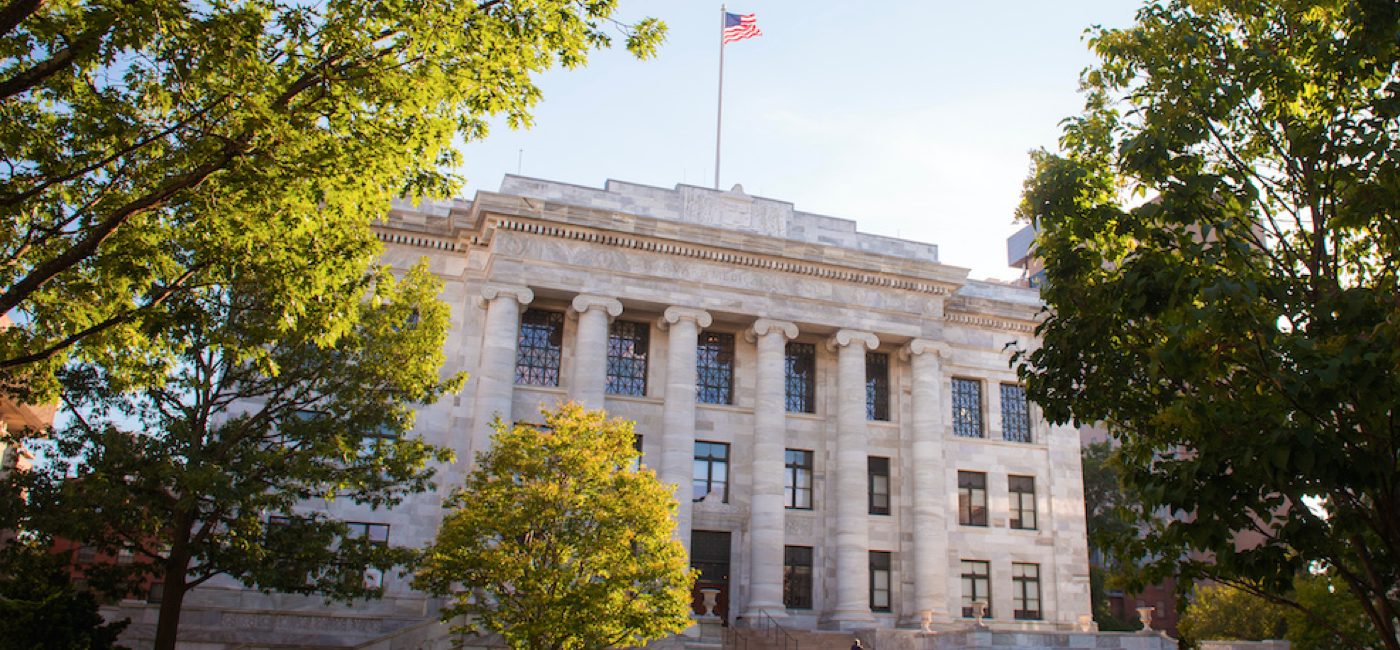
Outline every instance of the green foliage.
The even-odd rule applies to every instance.
[[[479,456],[476,469],[446,505],[450,509],[416,579],[417,587],[454,599],[442,612],[444,622],[465,615],[467,624],[453,628],[457,634],[499,633],[510,647],[520,650],[590,650],[637,645],[685,629],[690,623],[690,589],[693,579],[680,542],[674,538],[675,499],[650,469],[637,469],[632,424],[618,420],[606,421],[604,413],[569,405],[544,414],[545,426],[497,424],[491,450]]]
[[[126,650],[123,646],[114,645],[117,637],[130,623],[129,619],[108,624],[99,612],[99,605],[92,593],[75,591],[70,582],[64,555],[49,555],[42,549],[9,542],[2,551],[5,571],[0,578],[0,650]]]
[[[157,647],[172,647],[184,590],[226,573],[260,589],[351,599],[378,595],[363,579],[368,566],[387,572],[416,558],[413,550],[372,544],[323,511],[297,507],[309,499],[345,499],[374,508],[396,505],[406,494],[428,490],[434,471],[427,463],[451,461],[451,452],[410,436],[415,409],[459,388],[464,377],[439,378],[450,309],[436,299],[441,284],[420,265],[400,279],[382,269],[317,300],[304,329],[281,334],[280,313],[261,292],[205,291],[173,298],[183,316],[164,336],[180,345],[178,359],[162,382],[137,390],[120,390],[101,365],[78,365],[65,380],[73,424],[27,444],[45,449],[50,462],[0,480],[6,518],[0,524],[48,539],[61,538],[92,546],[111,557],[124,549],[135,556],[131,563],[84,566],[85,578],[109,593],[122,594],[149,575],[165,581]],[[332,347],[317,341],[321,321],[333,319],[346,330]]]
[[[1133,502],[1120,486],[1117,469],[1113,462],[1113,445],[1106,440],[1081,447],[1082,475],[1084,484],[1087,528],[1091,551],[1098,551],[1108,566],[1090,565],[1091,597],[1094,620],[1101,631],[1138,631],[1142,624],[1136,620],[1124,621],[1113,616],[1108,599],[1108,583],[1116,576],[1117,568],[1111,557],[1101,554],[1106,543],[1132,530],[1133,513],[1131,509]]]
[[[276,329],[289,334],[315,313],[315,299],[359,277],[379,251],[367,224],[385,213],[392,197],[450,195],[457,182],[446,171],[459,159],[453,142],[484,138],[490,115],[505,115],[512,127],[527,126],[540,93],[531,76],[554,65],[581,66],[592,49],[608,46],[615,31],[637,56],[650,56],[664,36],[664,25],[650,18],[628,27],[610,19],[617,0],[332,0],[302,4],[257,0],[199,3],[169,0],[12,0],[0,14],[0,311],[20,311],[19,325],[0,334],[0,383],[40,404],[57,395],[56,371],[70,358],[101,365],[111,380],[131,384],[158,382],[183,347],[169,336],[165,317],[175,298],[213,286],[263,292]],[[345,332],[333,323],[317,336],[326,345]]]
[[[1400,5],[1386,0],[1207,1],[1177,0],[1142,8],[1134,28],[1096,31],[1092,43],[1102,62],[1083,76],[1089,99],[1083,116],[1066,121],[1062,155],[1037,153],[1019,214],[1038,225],[1037,250],[1046,262],[1047,319],[1039,329],[1043,347],[1017,356],[1029,393],[1052,421],[1106,422],[1120,440],[1121,481],[1146,514],[1140,533],[1120,535],[1109,549],[1129,566],[1139,563],[1138,586],[1176,575],[1254,588],[1285,599],[1297,573],[1316,565],[1350,589],[1386,648],[1400,650],[1400,418],[1400,177]]]
[[[1331,650],[1344,645],[1343,636],[1352,638],[1365,647],[1372,648],[1384,647],[1381,640],[1355,597],[1338,578],[1324,575],[1303,574],[1294,583],[1294,598],[1303,608],[1286,610],[1287,633],[1284,637],[1291,642],[1291,650]]]
[[[1206,640],[1224,640],[1255,641],[1283,638],[1286,627],[1284,606],[1273,603],[1244,591],[1221,585],[1197,588],[1178,626],[1182,639],[1191,642]]]
[[[1141,630],[1142,626],[1140,620],[1134,619],[1128,620],[1120,619],[1113,615],[1109,601],[1108,586],[1108,571],[1103,567],[1091,564],[1090,569],[1091,600],[1093,618],[1100,631],[1123,631],[1132,632]]]

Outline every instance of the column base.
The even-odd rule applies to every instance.
[[[829,631],[852,631],[874,627],[875,619],[869,610],[836,610],[823,618],[818,625],[818,629]]]
[[[743,611],[741,615],[751,628],[766,615],[772,618],[781,620],[788,618],[786,607],[779,603],[750,603]]]

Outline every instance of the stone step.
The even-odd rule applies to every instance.
[[[734,629],[732,650],[850,650],[856,636],[852,633],[831,631],[785,630],[786,636],[772,630],[754,629]]]

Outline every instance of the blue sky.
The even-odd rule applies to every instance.
[[[1127,27],[1141,4],[1138,0],[1010,0],[982,2],[934,0],[873,3],[778,0],[751,0],[727,6],[732,13],[756,13],[763,35],[726,46],[721,188],[742,184],[746,193],[792,202],[797,210],[856,220],[861,231],[939,244],[942,263],[971,268],[971,277],[1013,279],[1015,272],[1006,268],[1005,239],[1018,228],[1012,221],[1033,148],[1055,148],[1060,120],[1079,112],[1078,76],[1093,61],[1084,32],[1089,26]],[[623,22],[653,15],[669,24],[669,37],[654,59],[638,62],[619,47],[593,55],[585,68],[552,71],[538,79],[544,95],[531,130],[513,131],[498,121],[487,139],[464,147],[465,196],[498,188],[504,174],[513,173],[596,187],[614,179],[669,188],[679,183],[713,186],[720,4],[690,0],[623,0],[616,15]]]

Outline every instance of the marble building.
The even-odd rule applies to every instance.
[[[1078,430],[1047,425],[1015,380],[1008,346],[1032,347],[1040,302],[1036,291],[968,278],[968,269],[940,264],[938,246],[857,232],[854,221],[801,212],[783,201],[683,185],[668,189],[611,181],[602,190],[508,175],[498,192],[479,192],[474,199],[397,204],[376,228],[389,263],[403,269],[425,258],[446,286],[442,296],[455,310],[444,372],[467,371],[471,377],[463,391],[418,414],[417,432],[468,459],[489,440],[491,419],[530,421],[545,407],[570,399],[636,422],[644,463],[677,488],[678,530],[705,587],[720,589],[720,604],[730,622],[769,615],[794,629],[918,628],[925,619],[933,630],[965,629],[980,602],[991,630],[1042,632],[1074,630],[1091,611]],[[389,596],[380,602],[328,610],[317,600],[249,593],[230,581],[191,592],[181,640],[219,645],[236,628],[242,643],[360,644],[432,618],[438,604],[391,575],[383,577]],[[422,545],[436,533],[442,495],[430,493],[386,512],[323,504],[394,544]],[[467,469],[465,461],[441,474],[440,484],[459,483]]]

